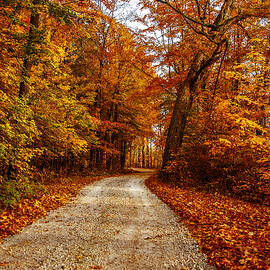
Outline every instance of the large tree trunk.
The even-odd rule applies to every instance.
[[[169,126],[168,133],[166,140],[165,148],[163,156],[163,160],[162,169],[171,161],[173,156],[182,145],[183,139],[187,118],[190,112],[192,106],[194,94],[198,86],[199,81],[201,76],[207,67],[204,67],[205,63],[206,57],[202,52],[198,52],[194,58],[193,63],[186,78],[183,83],[178,90],[177,99],[176,99],[170,124]]]
[[[129,167],[130,169],[133,165],[132,160],[132,145],[130,142],[129,155]]]
[[[186,125],[187,119],[191,109],[193,101],[194,95],[198,87],[200,82],[207,70],[219,57],[221,50],[222,44],[227,40],[222,40],[217,44],[216,48],[211,56],[206,56],[203,52],[199,51],[195,56],[193,60],[192,64],[186,78],[180,86],[177,94],[177,98],[175,102],[172,116],[168,131],[163,157],[162,169],[164,169],[168,162],[172,160],[173,156],[177,153],[182,144]]]

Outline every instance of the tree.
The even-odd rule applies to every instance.
[[[2,205],[10,205],[23,196],[28,196],[32,189],[40,180],[49,179],[49,175],[59,174],[64,175],[76,172],[85,173],[94,168],[119,170],[125,166],[128,147],[134,138],[149,130],[156,115],[154,110],[156,93],[145,94],[146,90],[155,74],[144,46],[137,41],[133,32],[105,12],[115,7],[107,1],[102,1],[98,4],[87,1],[58,1],[35,0],[31,1],[1,1],[0,6],[0,48],[1,52],[0,61],[0,175],[0,198]]]
[[[33,59],[31,59],[36,53],[34,50],[34,44],[37,43],[41,43],[41,36],[39,30],[39,24],[40,16],[38,8],[38,5],[40,5],[40,1],[38,0],[33,0],[32,2],[30,20],[29,31],[27,39],[27,43],[26,45],[24,58],[22,68],[22,76],[20,84],[19,94],[19,98],[20,97],[27,93],[26,83],[29,79],[31,67],[33,63]]]
[[[159,80],[163,93],[163,103],[161,109],[161,123],[164,127],[165,135],[169,122],[170,126],[166,148],[170,150],[165,157],[163,171],[167,178],[172,177],[183,184],[194,185],[205,185],[210,188],[234,193],[246,199],[262,201],[268,196],[269,184],[269,174],[266,168],[269,161],[269,96],[269,80],[266,75],[269,71],[269,19],[268,3],[263,3],[252,1],[231,1],[231,6],[227,10],[225,7],[230,1],[208,1],[209,7],[206,1],[169,2],[173,7],[165,3],[143,1],[146,7],[150,10],[145,19],[152,40],[155,35],[160,36],[159,40],[174,39],[174,42],[166,42],[166,50],[160,47],[162,42],[152,42],[151,49],[161,60],[156,61],[161,76]],[[206,19],[202,13],[207,9]],[[176,70],[169,68],[176,64]],[[175,111],[171,113],[172,103]],[[202,54],[202,61],[198,60]],[[211,56],[215,56],[212,62]]]
[[[191,29],[200,41],[204,44],[205,48],[195,48],[191,63],[184,81],[178,87],[177,95],[171,120],[168,131],[163,158],[163,167],[164,169],[173,156],[182,145],[184,133],[188,116],[192,107],[193,100],[198,88],[201,86],[201,82],[209,68],[222,56],[222,52],[227,50],[228,42],[229,32],[233,25],[239,24],[249,18],[254,17],[259,17],[263,18],[269,16],[268,8],[269,4],[264,3],[260,4],[253,4],[249,1],[244,3],[241,1],[228,0],[220,1],[178,1],[157,0],[157,4],[152,5],[145,1],[147,7],[153,10],[161,9],[164,17],[164,10],[159,4],[165,5],[170,9],[165,9],[165,14],[169,12],[173,12],[179,16],[181,21],[187,28]]]

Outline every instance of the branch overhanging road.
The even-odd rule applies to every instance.
[[[200,252],[196,241],[192,239],[187,229],[177,218],[171,210],[145,187],[144,181],[152,173],[148,170],[143,173],[107,178],[86,187],[70,202],[64,206],[50,212],[48,216],[23,229],[22,233],[7,238],[0,247],[0,261],[6,263],[1,269],[68,269],[72,270],[79,269],[137,270],[142,269],[156,270],[169,269],[215,269],[207,264],[206,257]]]

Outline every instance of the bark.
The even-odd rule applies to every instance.
[[[142,149],[142,168],[145,168],[145,150],[144,152],[145,147],[143,144]]]
[[[130,144],[129,155],[129,167],[131,168],[133,163],[132,162],[132,147]]]
[[[172,158],[173,156],[182,145],[183,139],[187,118],[190,112],[192,106],[194,94],[198,85],[198,82],[205,68],[204,66],[206,62],[206,56],[202,52],[198,52],[194,58],[193,63],[187,76],[185,80],[178,91],[177,98],[175,102],[172,116],[168,131],[168,134],[166,140],[165,148],[163,156],[163,161],[162,168],[164,168]]]
[[[125,165],[126,157],[126,149],[127,143],[126,139],[122,139],[121,144],[120,160],[120,163],[121,169],[124,169]]]
[[[138,147],[137,152],[137,165],[138,163],[137,167],[140,168],[141,168],[141,158],[140,153],[141,155],[140,147]]]
[[[30,22],[29,33],[25,53],[22,70],[20,86],[19,91],[19,96],[20,98],[24,96],[24,95],[28,93],[27,80],[29,79],[30,75],[30,71],[33,64],[31,60],[32,49],[33,43],[37,42],[37,34],[36,32],[39,26],[39,20],[40,16],[36,8],[31,12]],[[39,2],[39,0],[33,0],[33,4],[35,8]]]
[[[147,158],[146,163],[146,167],[149,168],[150,168],[150,156],[149,143],[147,139],[146,157]]]
[[[153,168],[153,153],[152,148],[152,144],[150,141],[150,153],[149,157],[150,161],[150,168]]]

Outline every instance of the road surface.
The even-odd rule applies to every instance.
[[[47,217],[41,219],[29,226],[25,227],[21,233],[5,239],[0,248],[0,262],[6,262],[0,269],[46,269],[50,270],[57,269],[84,269],[132,270],[193,269],[214,269],[207,264],[206,257],[200,252],[197,243],[191,237],[187,229],[177,218],[171,210],[145,187],[144,180],[151,175],[151,171],[122,176],[106,178],[91,185],[84,187],[79,194],[64,206],[50,212]]]

